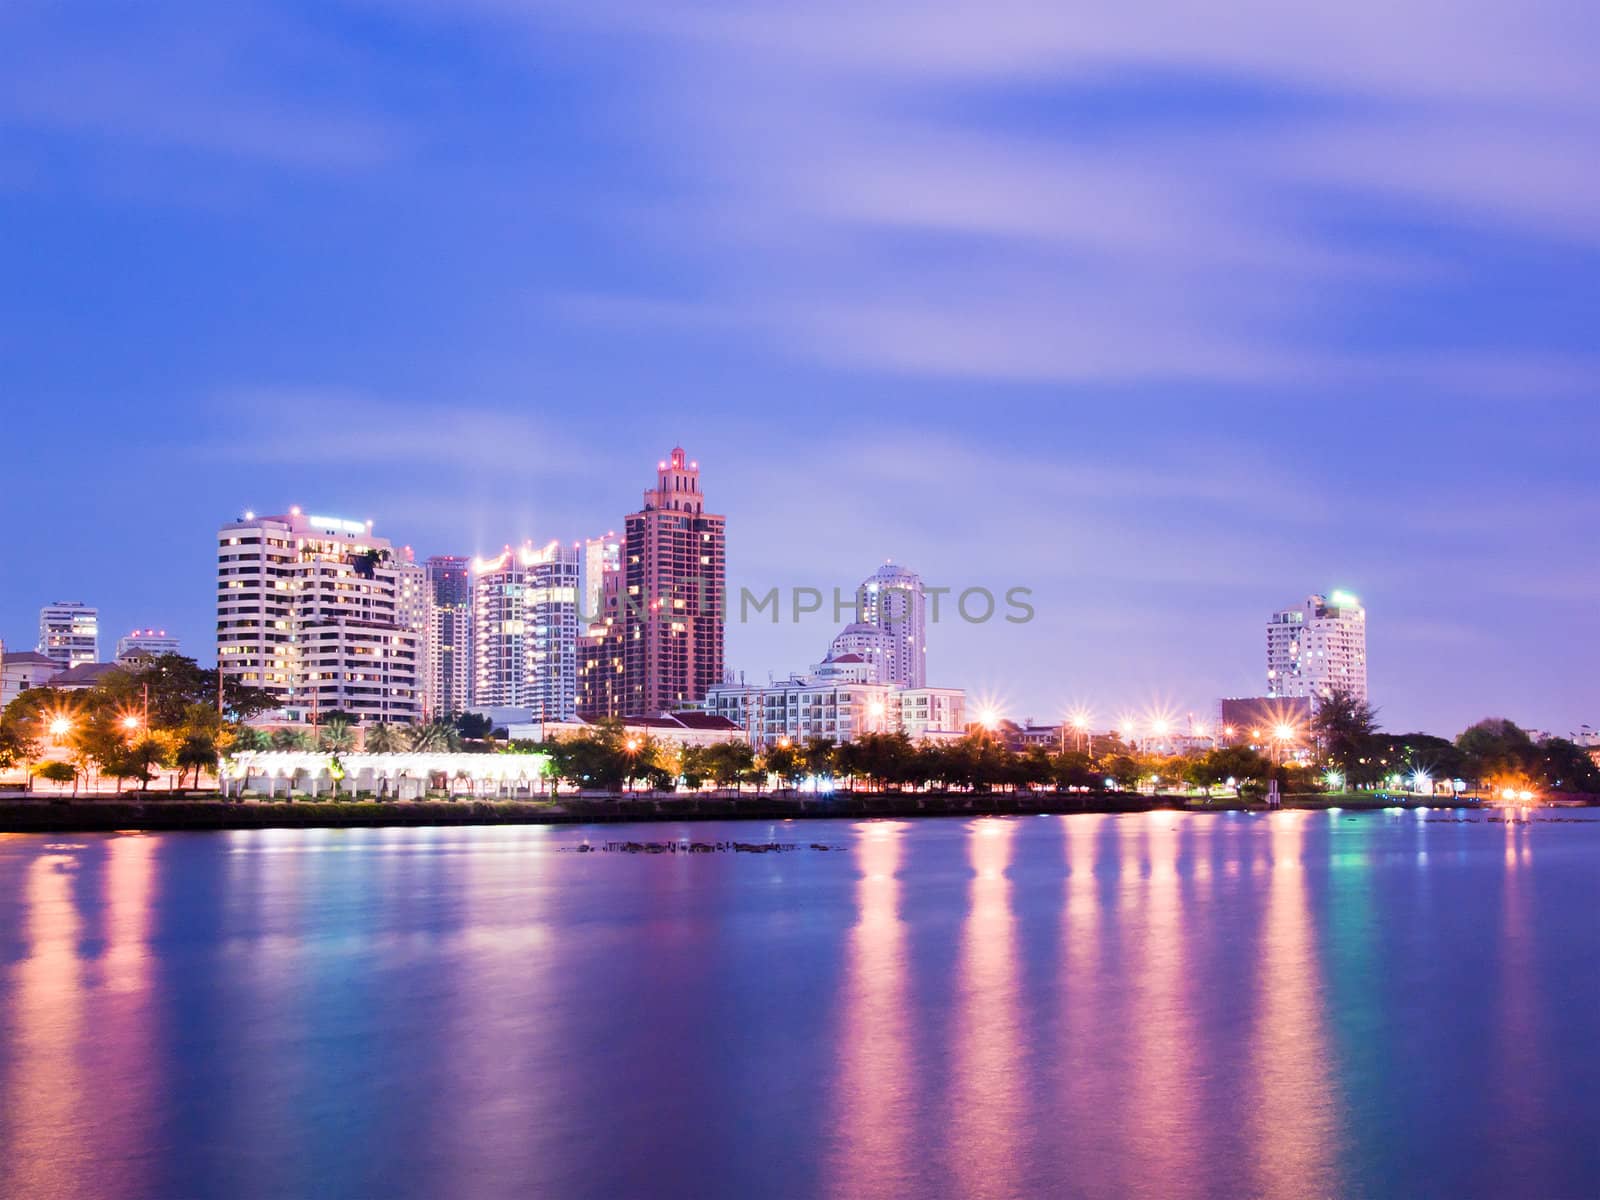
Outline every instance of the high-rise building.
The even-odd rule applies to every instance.
[[[624,657],[620,602],[621,574],[619,570],[604,571],[598,604],[600,618],[589,623],[578,644],[578,715],[583,721],[628,716],[624,687]]]
[[[443,717],[464,712],[472,705],[473,653],[472,633],[473,589],[470,558],[437,554],[428,558],[425,563],[429,587],[429,603],[424,707],[428,717]]]
[[[861,584],[856,593],[857,620],[844,628],[834,639],[829,656],[857,655],[874,667],[878,681],[902,687],[920,688],[926,686],[926,598],[921,577],[905,567],[887,563]]]
[[[119,663],[141,658],[149,658],[165,654],[178,654],[180,641],[165,631],[151,628],[134,630],[118,639],[115,658]]]
[[[588,625],[604,619],[603,594],[607,574],[621,571],[622,538],[613,531],[602,536],[586,539],[583,545],[583,589],[579,622]]]
[[[696,704],[723,675],[726,531],[725,517],[705,512],[697,462],[689,461],[680,446],[658,463],[656,487],[644,493],[643,508],[625,519],[621,605],[624,661],[624,697],[628,713],[648,716]]]
[[[474,707],[528,707],[542,721],[567,720],[577,716],[577,615],[580,580],[579,551],[574,547],[553,541],[540,550],[527,543],[515,551],[508,547],[494,559],[476,558],[473,563],[473,636],[474,672],[473,701]]]
[[[59,600],[40,609],[38,651],[65,669],[98,661],[98,610],[81,602]]]
[[[1337,690],[1347,691],[1364,702],[1368,697],[1366,645],[1366,612],[1354,595],[1336,590],[1327,596],[1313,594],[1300,605],[1273,613],[1267,625],[1267,693],[1269,698],[1307,697],[1317,702]]]
[[[388,540],[373,535],[370,523],[306,514],[293,507],[287,515],[260,517],[250,514],[222,526],[218,535],[218,661],[225,675],[277,695],[288,718],[311,721],[336,710],[365,721],[406,722],[421,718],[421,632],[416,626],[417,565],[395,555]]]

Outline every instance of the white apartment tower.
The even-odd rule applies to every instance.
[[[1327,595],[1310,595],[1303,604],[1273,613],[1267,625],[1267,696],[1277,698],[1307,697],[1317,702],[1336,690],[1345,690],[1365,702],[1368,698],[1366,644],[1366,613],[1355,596],[1340,590]]]
[[[98,610],[76,601],[57,601],[40,609],[38,653],[47,657],[64,669],[98,662]]]
[[[857,620],[843,629],[833,641],[829,657],[856,654],[874,667],[877,681],[905,688],[926,687],[926,599],[922,580],[915,572],[892,563],[887,563],[861,584],[856,596]]]
[[[553,541],[540,550],[527,543],[515,550],[508,547],[496,558],[476,558],[473,563],[473,704],[482,707],[527,707],[542,721],[575,720],[577,704],[577,653],[580,576],[580,549]]]
[[[369,523],[306,514],[293,507],[287,515],[258,517],[250,513],[218,530],[218,662],[225,675],[277,694],[289,719],[311,720],[338,710],[364,721],[398,723],[420,720],[423,632],[419,625],[418,566],[395,553],[386,539],[374,536]]]

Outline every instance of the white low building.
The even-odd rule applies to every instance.
[[[421,799],[431,790],[492,800],[548,794],[547,754],[492,754],[449,752],[345,753],[302,751],[244,751],[224,757],[220,765],[220,786],[223,797],[287,797],[294,791],[311,796],[364,793],[380,798]]]
[[[703,708],[744,730],[752,745],[765,749],[785,739],[798,745],[817,737],[845,743],[867,733],[904,732],[914,740],[947,740],[963,735],[965,722],[965,695],[961,689],[921,687],[907,688],[871,681],[877,671],[857,656],[850,654],[828,659],[805,674],[765,684],[726,683],[709,689]]]

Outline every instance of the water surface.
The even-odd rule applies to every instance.
[[[0,837],[0,1194],[10,1197],[743,1197],[1600,1195],[1600,820],[1505,824],[1442,812],[1092,815],[945,820]],[[578,843],[679,838],[797,844],[791,853],[574,854]]]

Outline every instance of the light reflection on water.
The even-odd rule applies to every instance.
[[[1599,821],[1517,824],[1435,821],[1420,813],[1182,815],[1178,814],[627,828],[632,840],[791,841],[807,847],[779,855],[568,854],[577,843],[619,840],[613,831],[545,828],[292,831],[149,837],[0,838],[0,1194],[30,1197],[483,1196],[1215,1196],[1600,1194],[1600,1152],[1584,1121],[1600,1086]]]

